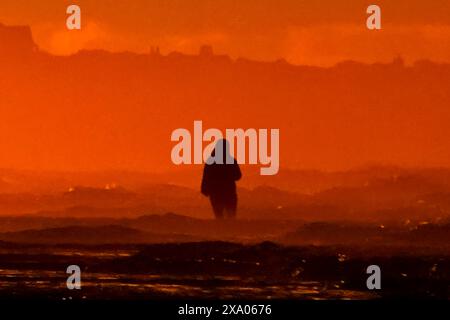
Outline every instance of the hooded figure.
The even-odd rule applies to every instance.
[[[236,214],[237,204],[236,183],[234,182],[241,178],[241,172],[236,160],[231,155],[228,140],[222,139],[216,143],[215,148],[211,154],[204,167],[201,189],[202,194],[209,197],[216,218],[233,218]]]

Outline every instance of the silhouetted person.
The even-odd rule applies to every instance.
[[[229,144],[227,140],[221,139],[216,143],[215,148],[211,154],[204,167],[201,189],[202,194],[209,197],[216,218],[232,218],[236,216],[237,202],[236,183],[234,182],[241,178],[241,172],[236,160],[230,155]]]

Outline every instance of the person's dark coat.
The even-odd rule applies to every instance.
[[[236,213],[237,204],[236,181],[241,178],[241,172],[236,160],[237,159],[232,158],[232,163],[227,164],[224,156],[224,161],[221,163],[214,162],[209,164],[205,164],[203,172],[203,176],[201,186],[201,193],[209,197],[215,214],[217,219],[224,217],[224,210],[226,217],[234,217]],[[216,145],[215,150],[212,152],[211,157],[216,157],[218,148],[222,148],[222,155],[229,155],[229,146],[227,140],[220,140]]]

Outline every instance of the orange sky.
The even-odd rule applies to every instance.
[[[0,5],[0,22],[7,24],[25,24],[31,26],[35,40],[41,48],[56,54],[69,54],[84,48],[90,49],[99,48],[115,51],[129,50],[139,52],[149,51],[150,46],[158,45],[163,53],[176,50],[188,53],[196,52],[201,44],[212,44],[216,52],[260,60],[271,60],[282,58],[296,64],[331,65],[341,60],[352,59],[365,62],[390,61],[394,56],[401,55],[409,62],[419,59],[450,62],[450,0],[418,0],[373,1],[359,0],[333,1],[285,0],[272,1],[268,0],[130,0],[124,1],[102,0],[67,1],[55,0],[1,0]],[[70,32],[65,29],[66,7],[71,3],[79,4],[82,10],[82,32]],[[382,7],[382,31],[370,31],[365,28],[365,8],[374,2]]]
[[[403,68],[400,63],[383,66],[361,66],[347,63],[334,68],[298,68],[282,63],[260,64],[235,61],[209,63],[207,58],[184,59],[172,54],[162,59],[148,59],[134,55],[91,52],[63,58],[37,54],[27,64],[17,59],[1,59],[0,86],[0,167],[46,170],[97,170],[101,169],[166,170],[175,167],[170,160],[171,143],[170,134],[176,128],[192,128],[193,120],[203,120],[206,128],[280,128],[280,168],[315,168],[325,170],[341,170],[373,163],[413,166],[450,166],[450,94],[448,87],[450,67],[421,62],[413,68]],[[1,0],[0,5],[0,23],[8,25],[30,25],[36,42],[43,49],[55,54],[70,54],[82,49],[148,52],[151,46],[159,46],[163,54],[176,50],[188,53],[197,52],[201,44],[211,44],[216,52],[260,60],[287,59],[290,63],[328,66],[347,59],[369,62],[387,62],[400,55],[408,62],[420,59],[450,62],[450,2],[446,0],[421,1],[415,0],[381,1],[383,31],[369,31],[365,27],[367,1],[233,0],[76,1],[82,8],[82,31],[68,31],[65,26],[67,1],[39,0]]]

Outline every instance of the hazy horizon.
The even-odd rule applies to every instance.
[[[170,133],[177,128],[192,130],[193,120],[203,120],[204,128],[257,128],[280,128],[280,168],[315,169],[323,171],[340,171],[373,164],[413,167],[450,167],[450,146],[446,137],[450,134],[447,120],[450,116],[447,106],[450,98],[445,84],[450,75],[450,66],[423,61],[406,68],[399,59],[384,65],[372,65],[346,62],[330,68],[295,66],[280,62],[265,63],[247,60],[231,60],[208,51],[192,56],[176,54],[161,55],[157,53],[138,55],[130,53],[115,54],[104,51],[85,51],[66,57],[58,57],[33,50],[34,43],[28,28],[1,27],[9,48],[3,48],[3,72],[0,78],[3,84],[5,107],[0,112],[5,124],[0,131],[0,147],[4,151],[0,166],[32,170],[81,171],[123,170],[145,172],[167,172],[174,166],[169,157],[174,144],[170,140]]]
[[[354,60],[372,63],[389,61],[400,54],[409,63],[416,60],[427,59],[450,63],[450,48],[446,40],[450,35],[449,15],[450,11],[449,3],[444,0],[425,2],[417,0],[381,1],[376,2],[382,9],[382,30],[371,32],[365,28],[367,1],[353,0],[344,2],[328,0],[317,3],[309,1],[283,0],[276,3],[269,1],[250,1],[244,4],[239,1],[229,0],[214,1],[200,0],[193,4],[178,0],[167,3],[156,1],[135,0],[124,3],[118,3],[107,0],[83,0],[76,2],[82,8],[82,22],[83,32],[71,32],[65,29],[65,11],[67,3],[55,0],[45,1],[32,0],[27,2],[3,1],[0,5],[0,21],[12,25],[30,25],[37,44],[43,49],[54,54],[70,54],[82,49],[103,49],[114,51],[149,52],[151,46],[159,46],[162,53],[178,51],[194,54],[202,44],[211,44],[219,54],[230,54],[233,58],[244,57],[254,60],[271,61],[283,58],[294,64],[329,66],[343,60]]]

